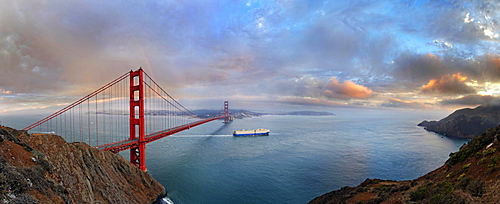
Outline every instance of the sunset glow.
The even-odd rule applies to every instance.
[[[119,1],[22,1],[6,0],[0,9],[0,70],[0,112],[55,106],[59,104],[69,104],[126,72],[141,67],[178,100],[190,101],[198,107],[203,107],[209,102],[231,100],[233,104],[254,108],[252,102],[268,102],[276,105],[350,107],[418,109],[445,109],[458,106],[467,107],[496,103],[500,94],[500,48],[499,39],[500,3],[459,1],[299,1]]]

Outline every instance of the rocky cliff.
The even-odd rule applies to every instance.
[[[491,129],[472,140],[461,148],[457,153],[452,154],[443,166],[415,180],[403,181],[397,181],[373,179],[368,179],[357,187],[344,187],[338,190],[327,193],[310,201],[311,204],[324,203],[500,203],[500,126]]]
[[[500,124],[500,106],[480,106],[473,109],[467,108],[458,110],[454,112],[448,116],[438,121],[424,121],[418,124],[418,126],[424,126],[426,130],[438,133],[446,136],[460,138],[466,138],[471,139],[487,130]]]
[[[83,143],[67,143],[60,137],[55,135],[31,134],[0,126],[0,202],[15,203],[154,203],[157,199],[166,196],[165,188],[148,174],[140,170],[119,155],[94,149]]]

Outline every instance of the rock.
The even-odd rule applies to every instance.
[[[151,203],[166,195],[165,188],[147,173],[142,171],[127,161],[121,155],[94,149],[83,143],[66,143],[60,136],[39,134],[31,135],[21,131],[0,127],[0,133],[6,138],[0,145],[0,183],[8,183],[17,184],[9,187],[0,187],[0,200],[16,202],[20,199],[24,201],[38,201],[38,203]]]
[[[463,138],[471,139],[477,136],[488,129],[497,126],[500,122],[500,106],[480,106],[474,109],[467,108],[458,110],[454,112],[448,116],[438,121],[424,121],[418,124],[418,126],[424,126],[426,130],[450,137]]]

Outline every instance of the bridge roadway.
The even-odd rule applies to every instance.
[[[221,116],[219,117],[211,118],[198,121],[171,128],[146,135],[145,136],[144,143],[149,143],[160,139],[174,134],[191,128],[202,124],[216,120],[225,118],[230,116]],[[109,151],[115,153],[137,147],[139,146],[139,138],[131,139],[117,142],[98,146],[92,147],[100,150]]]

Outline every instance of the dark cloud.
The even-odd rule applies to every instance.
[[[477,78],[481,81],[490,81],[499,82],[500,80],[500,55],[496,55],[486,54],[488,55],[484,55],[477,58],[476,63],[473,64],[476,71],[475,73]]]
[[[487,105],[499,105],[500,103],[500,98],[496,96],[484,95],[469,95],[454,99],[452,99],[444,100],[439,103],[443,105],[466,106],[470,106]]]
[[[488,54],[476,56],[472,59],[468,58],[467,59],[461,58],[451,55],[438,56],[430,53],[424,54],[414,54],[406,52],[400,55],[395,61],[393,65],[395,70],[394,70],[393,75],[396,80],[403,82],[411,82],[420,83],[439,78],[445,75],[451,75],[459,72],[468,77],[469,79],[481,82],[500,82],[500,56],[496,55]]]
[[[445,65],[439,57],[433,54],[429,53],[422,55],[405,52],[400,55],[394,62],[394,66],[396,67],[394,74],[395,77],[402,80],[418,82],[421,81],[427,81],[438,76],[445,74],[449,71]]]

